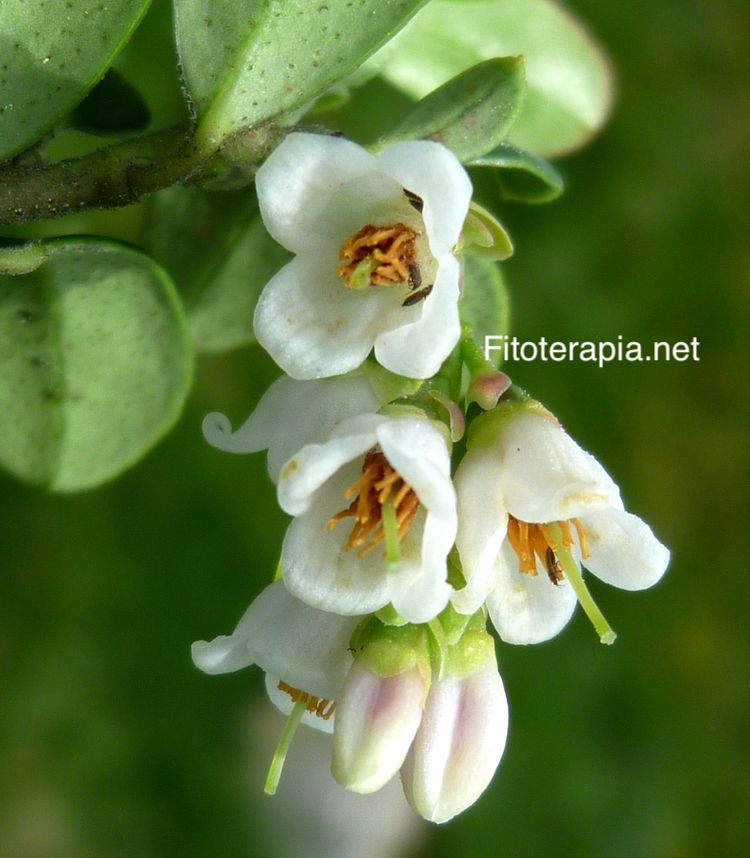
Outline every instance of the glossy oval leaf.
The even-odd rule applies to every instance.
[[[203,149],[214,150],[228,134],[303,106],[350,72],[396,33],[427,0],[269,0],[226,0],[208,5],[202,0],[174,0],[178,49],[185,79],[199,117],[198,140]]]
[[[256,197],[252,188],[229,192],[173,187],[152,196],[142,241],[148,252],[170,272],[183,298],[194,345],[201,352],[219,352],[235,348],[255,341],[252,322],[256,302],[262,288],[291,255],[269,236],[259,216]]]
[[[528,203],[542,203],[551,201],[559,197],[564,189],[564,180],[558,171],[546,160],[507,143],[502,143],[493,150],[468,162],[469,167],[486,167],[495,168],[496,183],[502,198]]]
[[[423,98],[386,139],[387,143],[405,139],[429,139],[441,143],[453,151],[460,160],[465,162],[489,152],[504,139],[519,113],[525,92],[523,57],[504,57],[491,59],[473,66],[450,80]]]
[[[522,110],[509,135],[510,142],[541,155],[561,154],[581,146],[599,129],[608,116],[612,98],[611,74],[603,53],[591,37],[571,15],[549,0],[432,0],[388,46],[370,61],[386,79],[414,98],[421,98],[468,67],[492,57],[523,54],[526,66],[527,96]]]
[[[489,259],[466,253],[463,258],[463,292],[459,306],[462,323],[469,326],[478,345],[484,350],[486,336],[506,336],[510,329],[510,300],[502,273],[498,265]],[[498,367],[501,362],[501,352],[495,349],[489,355],[491,361]]]
[[[3,0],[0,4],[0,162],[28,148],[53,126],[56,121],[78,103],[102,76],[126,42],[148,8],[151,0],[113,0],[107,3],[94,3],[89,0]]]
[[[19,478],[60,491],[75,491],[97,486],[136,462],[176,421],[188,392],[192,368],[192,353],[181,308],[168,275],[144,254],[126,246],[94,239],[65,237],[0,251],[0,463]]]

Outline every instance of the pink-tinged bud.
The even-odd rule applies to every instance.
[[[337,708],[333,743],[332,772],[337,781],[348,789],[358,793],[371,793],[385,785],[400,768],[419,726],[427,687],[423,673],[416,665],[392,676],[379,676],[361,661],[356,661],[350,670]]]
[[[432,683],[419,730],[401,772],[404,791],[412,808],[425,819],[438,823],[446,822],[475,802],[488,785],[500,761],[505,745],[508,722],[508,708],[502,681],[493,658],[486,661],[478,671],[462,677],[447,676]]]

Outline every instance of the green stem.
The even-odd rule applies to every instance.
[[[591,595],[584,581],[580,570],[568,547],[564,543],[561,529],[558,523],[543,526],[545,532],[559,560],[566,577],[569,581],[583,609],[592,623],[600,639],[601,643],[609,645],[613,644],[616,638],[616,634],[604,616]]]
[[[227,138],[215,152],[207,154],[198,150],[186,125],[118,143],[83,156],[48,165],[28,165],[11,162],[0,166],[0,226],[58,217],[92,208],[105,208],[129,205],[147,194],[186,180],[205,181],[228,174],[234,168],[260,163],[283,137],[287,130],[272,126],[244,129]]]
[[[264,792],[268,795],[275,795],[279,784],[286,757],[297,729],[305,711],[305,703],[299,699],[294,705],[288,717],[273,756],[264,787]]]

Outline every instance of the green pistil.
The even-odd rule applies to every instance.
[[[562,531],[558,523],[543,525],[543,530],[557,557],[565,575],[571,584],[580,604],[592,623],[600,639],[601,643],[609,645],[614,643],[616,635],[592,597],[584,581],[579,568],[568,546],[564,544]]]
[[[386,552],[386,558],[389,572],[397,572],[400,564],[401,555],[396,513],[396,509],[390,501],[387,501],[381,505],[381,516]]]
[[[352,289],[358,291],[362,291],[368,288],[371,282],[371,275],[378,266],[378,262],[375,260],[374,256],[370,255],[361,260],[355,267],[348,278],[347,286]]]
[[[298,700],[294,705],[288,717],[273,756],[264,787],[264,792],[269,795],[275,795],[282,773],[286,757],[299,724],[306,709],[305,702]]]

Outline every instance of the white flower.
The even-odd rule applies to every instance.
[[[538,403],[510,404],[480,418],[485,424],[470,438],[468,451],[454,476],[459,506],[457,545],[468,586],[454,595],[454,605],[460,612],[471,613],[485,600],[491,617],[502,639],[510,643],[523,644],[544,641],[559,633],[574,612],[580,563],[603,581],[626,590],[640,590],[654,585],[665,572],[670,554],[642,520],[624,511],[617,486],[598,462],[579,447]],[[615,639],[590,597],[579,588],[585,597],[583,604],[606,643]]]
[[[202,428],[204,436],[209,443],[223,451],[243,454],[268,449],[268,470],[273,481],[277,482],[282,465],[305,444],[325,440],[336,424],[347,418],[375,410],[385,403],[383,397],[378,395],[365,374],[302,382],[286,376],[279,377],[262,396],[257,406],[244,423],[232,434],[230,420],[223,414],[216,412],[208,414],[204,419]]]
[[[470,180],[454,155],[440,144],[427,141],[397,143],[376,156],[350,141],[323,135],[291,133],[257,171],[256,186],[262,218],[270,235],[296,255],[264,288],[255,311],[254,325],[257,339],[285,371],[294,378],[310,379],[342,374],[360,366],[374,346],[376,359],[388,370],[414,379],[433,376],[459,339],[459,265],[452,252],[457,243],[471,196]]]
[[[280,581],[269,585],[251,604],[230,636],[218,636],[210,642],[200,641],[193,643],[191,653],[195,665],[205,673],[216,674],[233,672],[257,663],[266,673],[266,688],[273,703],[288,715],[297,699],[304,699],[307,710],[303,716],[303,722],[326,732],[333,731],[335,703],[352,662],[352,657],[348,650],[350,638],[361,617],[345,617],[316,610],[292,597]]]
[[[282,509],[296,517],[287,530],[282,549],[282,575],[291,594],[318,609],[346,615],[373,613],[390,603],[408,622],[423,623],[437,615],[446,605],[451,589],[447,582],[447,555],[454,542],[456,527],[455,495],[450,476],[450,460],[445,438],[432,423],[419,417],[366,414],[338,424],[325,443],[306,445],[282,467],[277,495]],[[386,560],[384,548],[389,547],[401,553],[397,564]],[[383,520],[384,510],[387,517],[394,516],[393,533],[388,537],[388,519]]]

